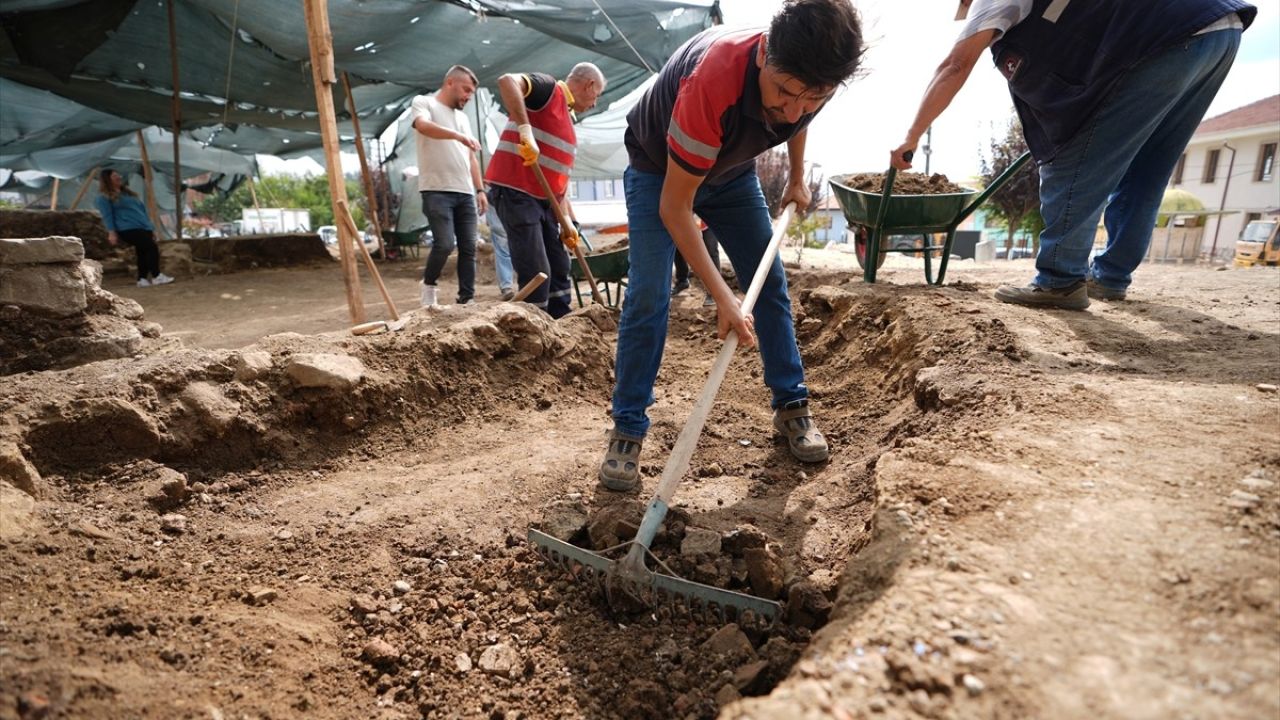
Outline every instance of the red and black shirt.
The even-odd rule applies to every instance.
[[[753,168],[756,157],[768,149],[784,143],[807,127],[817,113],[802,116],[795,124],[769,124],[765,117],[759,86],[760,70],[754,61],[764,32],[711,28],[690,39],[669,59],[655,82],[628,114],[625,142],[632,168],[646,172],[664,174],[670,156],[680,167],[712,184],[723,184]]]

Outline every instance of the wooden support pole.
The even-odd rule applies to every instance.
[[[137,130],[136,136],[140,151],[142,161],[145,187],[144,195],[149,217],[155,227],[155,232],[159,235],[165,234],[164,228],[159,215],[154,192],[152,169],[149,160],[149,156],[143,130]]]
[[[51,200],[50,211],[57,211],[59,189],[60,187],[60,180],[56,176],[53,181],[53,185],[51,195]]]
[[[398,311],[385,286],[374,262],[363,242],[357,241],[357,248],[384,301],[393,320],[400,320]],[[358,238],[359,234],[347,204],[344,200],[336,213],[338,222],[347,224],[349,228]]]
[[[182,170],[180,159],[180,135],[182,127],[181,115],[180,84],[176,29],[175,6],[176,0],[167,0],[167,8],[170,54],[172,74],[172,118],[175,212],[175,233],[178,240],[183,238],[184,200]]]
[[[69,209],[74,210],[77,208],[84,196],[98,174],[100,166],[95,166],[88,174],[80,186],[73,202]]]
[[[302,0],[307,28],[312,71],[332,204],[336,216],[345,205],[347,198],[340,160],[339,137],[333,101],[332,87],[337,81],[333,63],[332,40],[327,11],[327,0]],[[358,236],[353,235],[348,223],[337,222],[339,247],[350,315],[352,324],[364,323],[365,317],[353,248],[362,246]]]
[[[384,242],[373,181],[367,160],[356,105],[349,81],[348,75],[344,70],[342,80],[348,102],[349,111],[352,119],[357,153],[361,169],[364,188],[370,213],[370,219],[375,231],[381,256],[386,260],[386,255]]]
[[[262,213],[256,192],[253,176],[249,175],[247,178],[248,186],[256,213],[256,217],[258,218],[258,222],[261,223]]]

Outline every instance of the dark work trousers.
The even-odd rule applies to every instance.
[[[136,254],[138,279],[148,279],[160,274],[160,255],[154,234],[151,230],[142,229],[118,230],[119,241],[134,247]]]
[[[474,196],[466,193],[439,191],[421,191],[423,213],[428,219],[433,237],[433,244],[425,264],[423,280],[426,285],[436,285],[447,259],[456,247],[458,251],[457,267],[458,287],[457,303],[461,304],[470,301],[474,297],[476,265],[477,211]]]
[[[710,229],[705,229],[702,234],[702,239],[714,265],[719,271],[720,262],[718,242]],[[690,276],[690,269],[688,264],[677,249],[674,260],[676,283],[687,283]]]
[[[571,312],[570,260],[567,250],[560,240],[560,228],[553,209],[548,202],[518,190],[495,185],[491,196],[502,224],[507,232],[512,263],[517,276],[517,287],[523,287],[540,272],[547,273],[548,279],[525,300],[543,309],[555,319]]]

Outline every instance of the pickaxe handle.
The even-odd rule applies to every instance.
[[[549,184],[540,166],[535,162],[531,167],[549,202],[562,228],[571,225]],[[590,284],[593,301],[601,306],[606,305],[597,287],[596,281],[589,267],[579,241],[573,248],[575,254],[586,278]]]

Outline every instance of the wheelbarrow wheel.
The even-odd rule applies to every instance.
[[[869,227],[858,225],[853,228],[855,249],[855,255],[860,267],[865,269],[868,265],[867,258],[870,235]],[[887,250],[882,249],[879,254],[875,267],[880,268],[883,264],[887,255]],[[884,240],[882,237],[882,248]]]

